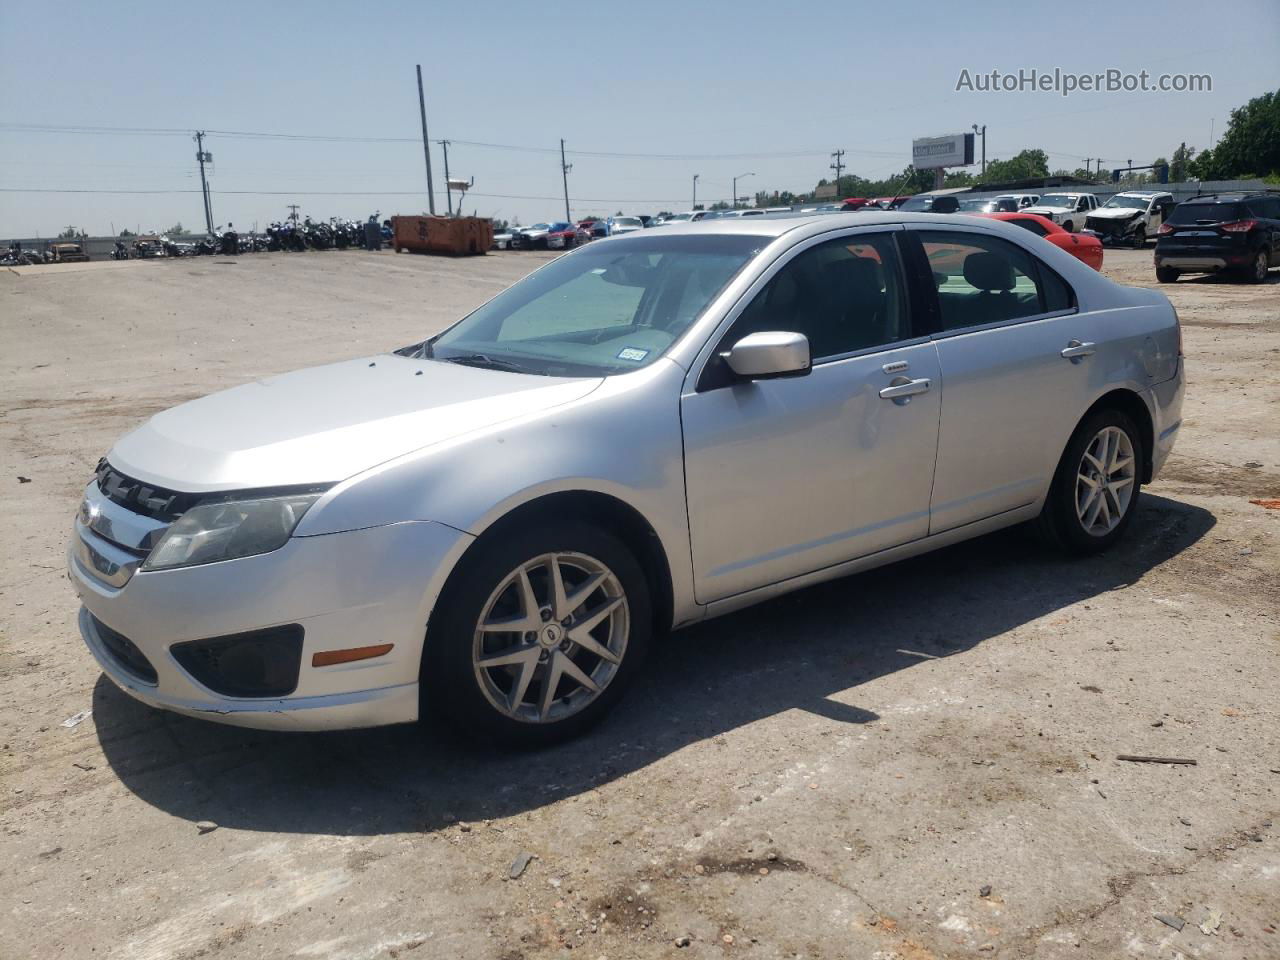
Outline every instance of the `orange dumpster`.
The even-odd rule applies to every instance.
[[[396,253],[406,251],[452,255],[486,254],[493,244],[493,228],[491,219],[475,217],[461,217],[455,218],[421,215],[421,216],[392,216],[393,244]]]

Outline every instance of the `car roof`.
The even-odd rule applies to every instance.
[[[951,214],[908,213],[897,210],[871,210],[864,209],[856,211],[842,211],[801,213],[797,212],[769,214],[751,217],[717,218],[690,223],[682,222],[671,224],[663,230],[663,235],[742,235],[775,238],[804,227],[818,227],[813,232],[822,232],[845,227],[894,226],[911,223],[952,225],[964,222],[963,215]],[[629,237],[609,238],[608,242],[626,243]]]
[[[1133,190],[1131,191],[1122,191],[1116,194],[1116,196],[1148,197],[1166,195],[1172,195],[1167,191],[1141,190]]]
[[[1207,194],[1186,198],[1183,203],[1199,202],[1230,203],[1243,202],[1252,199],[1264,198],[1276,195],[1260,192],[1228,194]]]

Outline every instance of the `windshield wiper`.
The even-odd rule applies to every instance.
[[[495,358],[479,353],[475,353],[445,357],[437,356],[433,358],[445,362],[491,369],[508,370],[525,373],[535,373],[527,367],[516,362],[500,358]]]

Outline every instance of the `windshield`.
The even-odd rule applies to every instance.
[[[932,205],[933,197],[929,196],[918,196],[910,198],[901,205],[900,209],[904,212],[917,212],[928,211]]]
[[[987,200],[968,200],[961,203],[961,210],[965,212],[982,213],[995,211],[995,201]]]
[[[522,229],[529,230],[549,230],[549,225],[545,223],[538,223]]]
[[[1074,208],[1076,202],[1076,198],[1070,195],[1060,194],[1049,194],[1041,197],[1036,206],[1053,207]]]
[[[682,221],[686,221],[691,218],[692,214],[688,213],[679,213],[667,218],[665,222]]]
[[[1147,208],[1149,202],[1148,198],[1142,197],[1128,197],[1121,195],[1114,195],[1103,205],[1108,208],[1117,208],[1143,210]]]
[[[612,220],[615,226],[644,226],[638,218],[628,217],[616,217]]]
[[[645,231],[642,236],[590,245],[529,275],[435,338],[398,352],[405,355],[554,376],[599,376],[631,371],[645,366],[662,356],[745,264],[769,243],[768,237],[728,235],[675,236]]]

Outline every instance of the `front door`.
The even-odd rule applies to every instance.
[[[926,536],[942,389],[935,346],[915,336],[893,232],[845,234],[805,246],[762,285],[719,343],[718,354],[749,333],[770,330],[805,333],[814,363],[806,376],[754,381],[733,380],[717,356],[682,398],[687,494],[697,600],[707,603]]]

